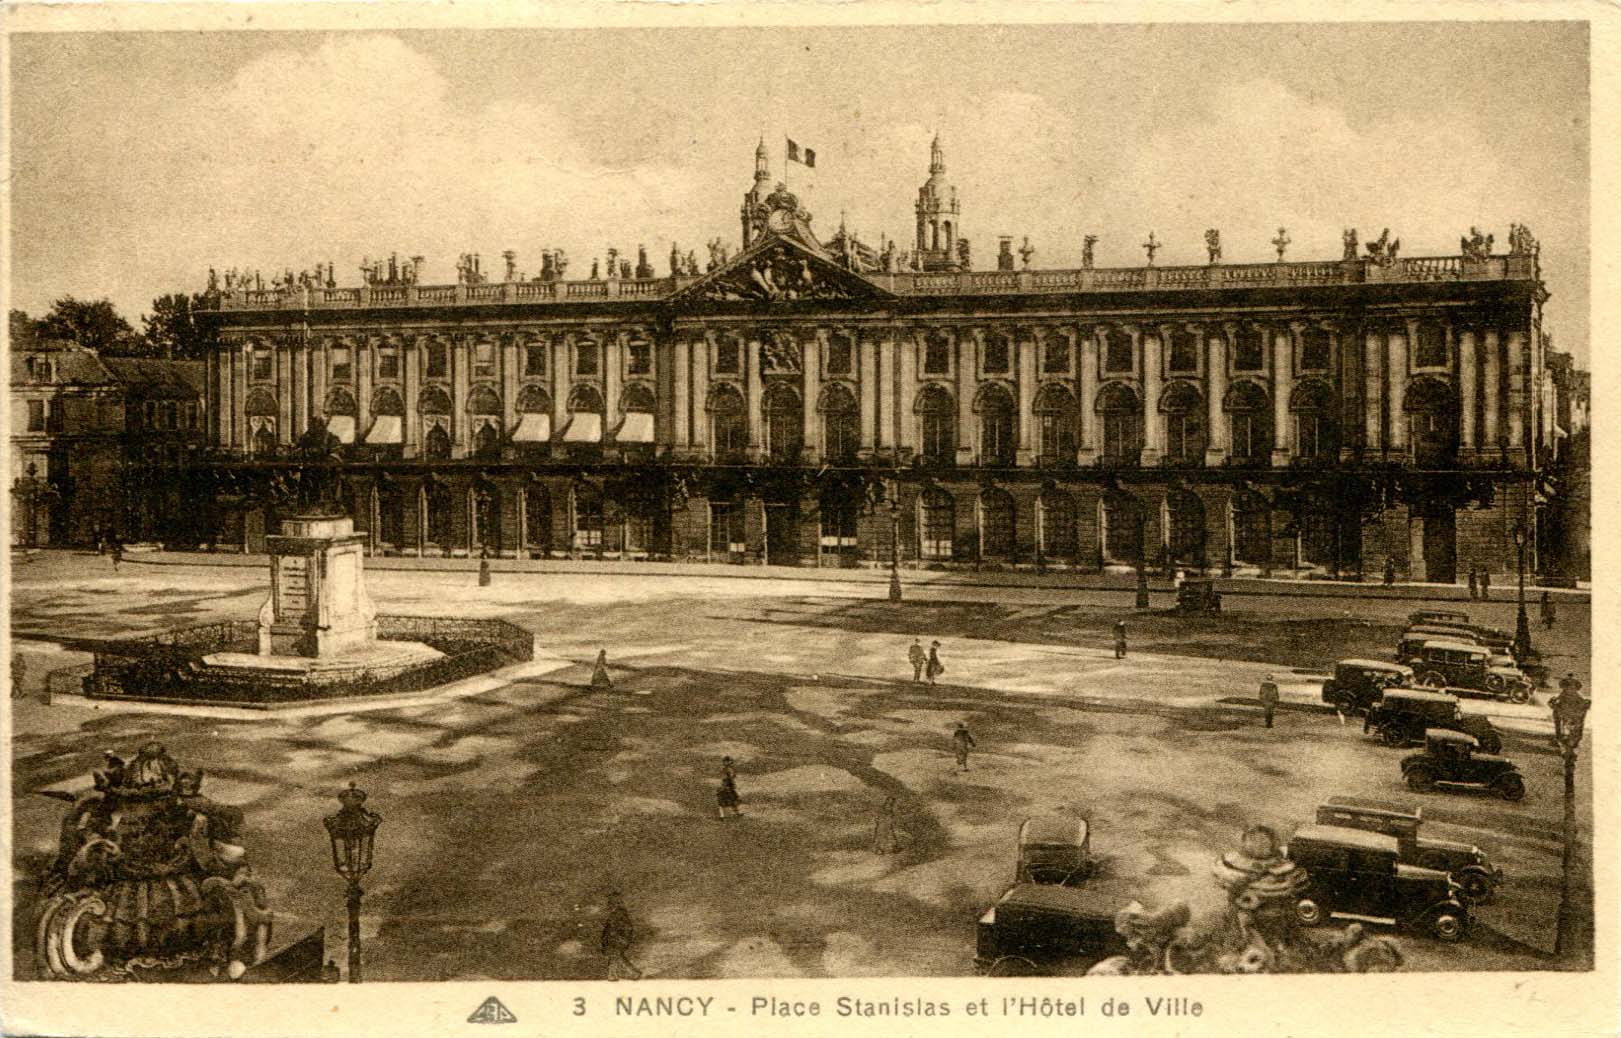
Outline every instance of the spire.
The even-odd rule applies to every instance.
[[[931,144],[931,158],[929,172],[933,174],[945,172],[945,166],[938,133],[936,133]]]
[[[769,166],[769,153],[762,135],[755,153],[756,166],[755,171],[755,180],[762,183],[769,182],[770,177]]]

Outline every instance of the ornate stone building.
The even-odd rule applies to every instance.
[[[1554,434],[1540,328],[1543,289],[1534,239],[1518,226],[1504,255],[1477,232],[1458,256],[1403,258],[1387,233],[1361,249],[1349,230],[1342,258],[1303,262],[1272,263],[1187,265],[1104,269],[973,271],[938,141],[917,204],[916,250],[870,249],[843,230],[824,246],[795,196],[771,180],[763,150],[741,209],[743,248],[733,257],[716,241],[706,272],[674,248],[670,276],[634,276],[610,259],[605,276],[566,281],[553,263],[539,279],[490,282],[473,272],[443,287],[390,278],[339,288],[327,277],[215,291],[220,348],[208,363],[209,427],[218,453],[209,477],[220,541],[253,549],[309,464],[337,466],[349,506],[377,552],[655,558],[827,566],[887,564],[893,547],[906,564],[1098,568],[1180,566],[1215,573],[1382,575],[1388,559],[1402,579],[1454,581],[1471,565],[1512,568],[1515,524],[1538,525],[1535,475]]]

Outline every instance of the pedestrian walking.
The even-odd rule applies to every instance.
[[[740,816],[740,798],[736,786],[736,775],[733,758],[727,756],[723,758],[721,780],[717,792],[718,816],[723,820],[728,817],[728,811],[732,817]]]
[[[635,940],[634,924],[618,890],[611,890],[607,896],[607,909],[600,940],[601,952],[607,960],[609,979],[616,981],[622,979],[639,980],[643,973],[627,956]]]
[[[880,809],[874,827],[873,852],[879,854],[894,854],[901,850],[896,820],[897,797],[888,796]]]
[[[1468,587],[1471,600],[1478,599],[1478,580],[1477,569],[1471,565],[1468,572]]]
[[[614,686],[611,678],[608,672],[606,650],[600,650],[595,662],[591,683],[591,688],[595,691],[611,691]]]
[[[966,722],[958,721],[953,734],[953,740],[958,772],[966,772],[969,768],[968,762],[970,750],[977,745],[969,730]]]
[[[1482,566],[1480,569],[1480,594],[1481,600],[1489,600],[1489,596],[1491,580],[1488,567]]]
[[[1549,705],[1552,711],[1554,726],[1554,735],[1553,744],[1557,747],[1562,745],[1564,735],[1561,705],[1563,697],[1567,695],[1578,696],[1583,686],[1582,682],[1575,677],[1574,673],[1568,673],[1559,683],[1559,693],[1550,698]]]
[[[1556,608],[1548,590],[1542,590],[1540,597],[1540,616],[1545,629],[1552,629],[1556,623]]]
[[[908,657],[913,669],[913,683],[922,683],[924,670],[928,662],[928,654],[922,646],[919,638],[915,638],[908,650]]]
[[[1385,586],[1393,586],[1395,581],[1396,567],[1393,559],[1387,558],[1384,563],[1383,576],[1383,582]]]
[[[1260,684],[1259,697],[1263,712],[1264,720],[1264,726],[1270,730],[1273,726],[1275,712],[1279,697],[1279,691],[1278,686],[1272,674],[1268,674]]]
[[[490,569],[488,546],[480,548],[480,560],[478,574],[478,583],[480,587],[490,586],[491,582],[491,567]]]
[[[114,571],[118,573],[123,554],[123,547],[121,541],[114,537],[111,543],[110,552]]]
[[[1114,645],[1114,659],[1126,659],[1127,651],[1126,625],[1124,620],[1118,620],[1113,629]]]
[[[939,675],[943,673],[945,668],[939,657],[940,641],[932,641],[928,654],[926,666],[927,681],[930,686],[934,686]]]

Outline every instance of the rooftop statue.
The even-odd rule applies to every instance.
[[[1400,239],[1391,239],[1389,229],[1384,228],[1378,240],[1367,243],[1366,247],[1370,260],[1378,266],[1388,266],[1395,262],[1400,248]]]
[[[1209,264],[1216,264],[1222,259],[1222,252],[1220,231],[1216,229],[1206,229],[1204,236],[1208,256]]]
[[[1359,259],[1358,248],[1358,231],[1354,228],[1348,228],[1342,234],[1342,243],[1343,247],[1342,260],[1347,261],[1354,261]]]

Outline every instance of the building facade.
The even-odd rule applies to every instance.
[[[1537,474],[1555,439],[1536,241],[1516,226],[1505,254],[1476,232],[1454,257],[1403,258],[1387,233],[1362,247],[1349,230],[1341,258],[1242,265],[1222,263],[1214,231],[1207,265],[1165,267],[1092,268],[1059,270],[1013,269],[1007,243],[995,271],[973,271],[938,141],[917,207],[916,249],[870,248],[843,230],[822,244],[797,198],[771,180],[763,151],[742,208],[743,246],[736,256],[712,242],[707,269],[673,249],[668,277],[612,259],[588,279],[566,280],[550,252],[541,278],[486,281],[473,260],[454,286],[379,276],[353,288],[316,276],[262,288],[241,280],[211,291],[220,347],[208,360],[209,516],[219,542],[253,550],[315,470],[333,478],[375,552],[536,557],[613,557],[831,566],[878,564],[1096,569],[1145,567],[1227,574],[1382,576],[1388,561],[1402,579],[1453,582],[1471,566],[1511,569],[1518,525],[1537,549]]]

